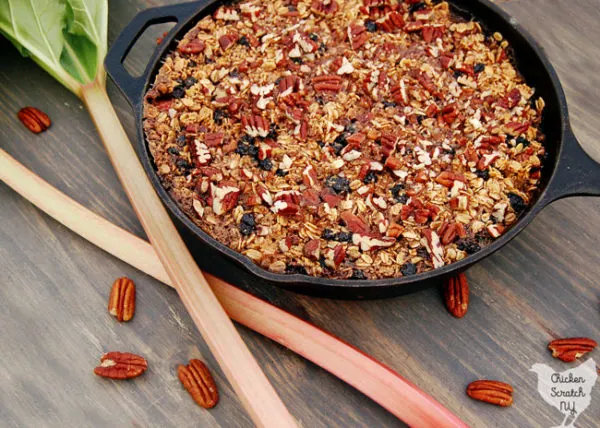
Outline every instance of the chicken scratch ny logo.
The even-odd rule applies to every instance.
[[[592,359],[588,359],[587,361],[572,369],[561,372],[556,372],[550,367],[544,364],[534,364],[530,370],[536,373],[538,377],[538,391],[542,398],[549,404],[556,408],[565,416],[561,424],[555,428],[566,427],[575,428],[575,421],[590,404],[591,400],[591,393],[598,376],[596,370],[596,364]],[[570,420],[569,424],[566,423]]]

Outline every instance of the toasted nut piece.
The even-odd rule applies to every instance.
[[[120,277],[113,284],[109,298],[108,309],[109,313],[117,318],[119,322],[128,321],[133,318],[135,310],[136,291],[134,282],[130,279],[126,277]]]
[[[27,129],[34,133],[40,133],[48,129],[51,125],[51,121],[47,114],[36,108],[28,106],[23,108],[19,111],[17,115],[19,119]]]
[[[479,380],[469,384],[467,388],[467,395],[476,400],[505,407],[510,406],[513,401],[513,389],[511,385],[502,382],[491,380]]]
[[[197,404],[204,408],[208,409],[213,407],[217,404],[219,396],[216,385],[210,372],[204,363],[197,359],[192,359],[187,366],[183,365],[178,365],[178,377],[185,388]]]
[[[591,339],[582,337],[578,338],[555,339],[548,344],[548,348],[552,351],[552,356],[565,362],[573,362],[580,357],[596,348],[597,342]]]
[[[147,369],[148,365],[146,360],[142,357],[131,353],[110,352],[105,354],[101,358],[101,364],[94,369],[94,373],[99,376],[114,379],[128,379],[136,377],[144,373]]]
[[[469,297],[469,289],[466,275],[463,272],[446,280],[443,286],[443,290],[445,303],[448,310],[452,315],[458,318],[464,317],[468,309]]]

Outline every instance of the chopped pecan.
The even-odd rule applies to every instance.
[[[269,124],[265,118],[259,115],[253,115],[251,116],[243,116],[241,119],[242,128],[249,136],[254,137],[261,137],[265,138],[269,134],[270,130]]]
[[[205,48],[205,42],[196,38],[186,42],[187,43],[181,43],[178,47],[178,52],[185,54],[197,54],[203,52]]]
[[[555,339],[548,344],[548,349],[552,350],[552,356],[566,362],[572,362],[585,354],[594,350],[597,346],[597,342],[588,338],[581,337],[577,338]]]
[[[273,200],[273,205],[271,209],[274,213],[285,216],[291,216],[297,214],[299,210],[300,196],[299,192],[295,191],[281,191],[276,194]]]
[[[305,244],[303,250],[303,254],[307,257],[314,260],[318,260],[320,257],[321,252],[320,249],[320,243],[319,239],[312,239]]]
[[[223,51],[225,51],[231,46],[238,40],[238,35],[233,33],[228,33],[221,36],[218,41],[220,46]]]
[[[376,21],[377,27],[384,31],[388,32],[392,32],[396,30],[404,27],[405,23],[403,18],[401,14],[395,11],[391,11],[384,16],[380,18]]]
[[[314,165],[308,164],[302,173],[302,179],[304,184],[309,187],[314,187],[317,185],[318,181],[316,170],[313,166]]]
[[[199,167],[209,164],[211,159],[211,155],[209,150],[206,144],[202,142],[198,139],[196,139],[189,143],[188,144],[192,158],[192,159],[197,166]]]
[[[325,16],[329,16],[333,15],[338,11],[339,7],[338,3],[334,0],[313,0],[311,5],[311,9],[315,14]]]
[[[451,188],[456,180],[463,181],[461,182],[466,182],[466,179],[463,175],[455,173],[451,171],[442,171],[436,179],[436,182],[445,186]]]
[[[479,380],[469,384],[466,391],[468,396],[476,400],[500,406],[506,407],[511,405],[513,401],[513,388],[508,384],[502,382],[491,380]]]
[[[333,75],[323,75],[312,78],[313,87],[315,91],[330,92],[339,92],[342,87],[342,78],[337,75]]]
[[[344,222],[350,231],[359,234],[366,234],[370,233],[370,228],[364,220],[348,211],[340,213],[340,217]]]
[[[208,147],[215,147],[220,146],[223,142],[224,137],[224,133],[220,132],[216,132],[214,133],[205,133],[204,136],[204,144]]]
[[[385,236],[378,236],[373,234],[369,234],[353,233],[352,238],[353,244],[360,246],[361,251],[374,251],[383,248],[390,247],[396,242],[396,238]]]
[[[350,43],[352,49],[356,50],[366,43],[369,37],[365,27],[356,23],[353,23],[348,26],[347,35],[348,33],[348,40]]]
[[[444,31],[443,27],[439,26],[426,25],[428,26],[423,26],[422,31],[422,35],[425,42],[429,43],[443,36]],[[445,67],[443,68],[447,68],[449,67]]]
[[[211,187],[212,206],[213,210],[216,215],[222,215],[234,208],[237,204],[240,193],[240,189],[237,187],[224,185],[219,187],[211,182]]]
[[[426,239],[426,247],[430,255],[432,263],[435,269],[441,267],[445,265],[444,256],[444,250],[441,244],[439,237],[436,232],[429,229],[427,229],[422,232]]]

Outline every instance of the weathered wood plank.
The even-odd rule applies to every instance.
[[[0,380],[0,418],[3,426],[250,426],[250,422],[173,291],[102,252],[36,210],[5,186],[0,184],[0,302]],[[599,279],[600,201],[590,198],[573,198],[550,205],[512,244],[467,272],[472,286],[472,302],[466,318],[457,321],[445,312],[437,289],[389,300],[366,302],[342,302],[301,296],[257,283],[247,275],[238,279],[241,286],[333,332],[385,362],[441,401],[473,426],[550,426],[563,420],[559,412],[549,407],[537,394],[535,374],[527,372],[533,363],[543,362],[563,371],[567,366],[551,358],[544,346],[555,335],[600,337]],[[29,61],[21,58],[3,39],[0,74],[0,144],[24,164],[85,205],[135,233],[143,235],[82,104]],[[600,144],[597,138],[600,109],[600,50],[593,41],[600,39],[599,6],[593,1],[517,0],[498,2],[541,42],[556,68],[565,87],[576,135],[589,153],[600,160]],[[288,406],[304,426],[399,426],[397,420],[358,392],[285,349],[241,327],[243,336]],[[175,365],[195,356],[205,359],[214,372],[222,393],[221,403],[210,413],[195,406],[176,378]],[[151,361],[148,373],[133,382],[113,383],[95,377],[91,371],[104,351],[117,349],[138,352]],[[106,313],[105,306],[112,281],[124,274],[138,282],[138,311],[133,321],[122,326]],[[469,381],[484,377],[500,378],[516,386],[515,404],[507,410],[471,401],[463,392]],[[15,120],[16,111],[24,105],[34,105],[50,113],[55,125],[43,136],[32,136]],[[139,10],[167,1],[110,2],[110,41]],[[597,386],[590,408],[577,420],[578,427],[595,427],[600,419],[600,393]],[[126,103],[111,84],[111,95],[131,137],[135,137],[132,114]],[[132,59],[132,67],[143,67],[144,51],[153,49],[151,36]]]

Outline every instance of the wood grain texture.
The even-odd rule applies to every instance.
[[[0,324],[0,421],[2,426],[250,426],[249,419],[173,291],[100,251],[41,213],[0,184]],[[546,404],[537,393],[535,374],[527,371],[533,363],[542,362],[564,371],[565,365],[551,357],[545,346],[551,338],[563,336],[600,337],[600,254],[600,201],[592,198],[573,198],[556,202],[544,210],[525,231],[508,246],[468,271],[472,294],[469,312],[463,320],[455,320],[445,310],[437,289],[385,301],[344,302],[306,297],[269,287],[234,271],[238,285],[344,338],[403,374],[475,427],[553,426],[563,420],[560,413]],[[0,46],[0,145],[55,186],[98,213],[142,237],[143,232],[119,184],[92,123],[80,102],[2,40]],[[499,3],[542,44],[557,70],[567,95],[575,133],[588,153],[600,160],[600,144],[597,140],[600,112],[600,50],[593,42],[600,39],[600,12],[594,0],[516,0]],[[243,337],[294,416],[306,427],[337,426],[401,426],[390,414],[332,376],[281,347],[241,327]],[[212,369],[223,396],[217,408],[207,412],[197,407],[178,383],[175,366],[192,358],[202,358]],[[132,382],[115,383],[94,377],[92,371],[102,353],[109,350],[132,351],[149,360],[149,372]],[[104,310],[113,279],[127,274],[139,285],[136,317],[126,325],[119,324]],[[515,402],[511,408],[500,409],[470,400],[463,392],[470,381],[486,377],[507,381],[515,387]],[[139,10],[167,2],[133,0],[110,2],[109,41],[113,39]],[[30,104],[48,112],[55,124],[47,133],[34,137],[16,120],[16,110]],[[111,85],[111,97],[131,139],[135,136],[132,113],[124,100]],[[578,419],[577,427],[595,427],[600,419],[600,390],[597,385],[590,408]],[[132,67],[142,68],[145,52],[153,49],[151,36],[131,60]],[[600,362],[597,350],[590,356]]]

